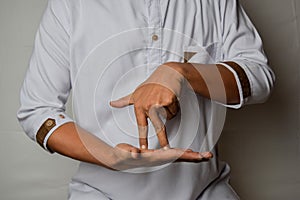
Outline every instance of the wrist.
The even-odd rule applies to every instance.
[[[169,67],[173,69],[179,73],[180,73],[183,77],[185,73],[184,70],[184,66],[183,68],[184,63],[176,62],[166,62],[168,63],[164,63],[164,65]]]
[[[187,63],[173,62],[168,62],[163,65],[166,66],[172,69],[173,70],[174,70],[178,73],[178,77],[180,81],[181,82],[183,83],[186,78],[187,80],[187,73],[186,69],[187,69],[185,65]]]

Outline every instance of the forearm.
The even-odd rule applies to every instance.
[[[167,65],[182,74],[185,79],[190,87],[197,93],[204,97],[212,99],[212,100],[227,104],[238,104],[240,101],[240,97],[236,80],[232,72],[228,69],[222,65],[206,64],[184,63],[167,63]]]
[[[112,148],[104,142],[98,138],[73,123],[66,123],[53,132],[49,139],[47,144],[48,148],[55,152],[77,160],[91,163],[106,167],[111,166],[113,161]]]
[[[208,152],[202,153],[184,150],[175,148],[166,150],[162,149],[153,150],[141,150],[129,144],[122,143],[113,148],[108,145],[96,137],[79,127],[78,127],[73,123],[66,123],[53,132],[53,133],[48,140],[48,148],[56,152],[74,159],[102,166],[112,170],[124,170],[133,168],[144,167],[157,166],[176,161],[179,162],[204,162],[212,158],[212,154]]]

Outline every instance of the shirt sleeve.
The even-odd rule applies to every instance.
[[[65,112],[65,104],[68,98],[71,89],[70,74],[69,68],[70,64],[69,59],[70,24],[68,4],[65,0],[49,0],[36,35],[34,48],[20,94],[20,101],[21,105],[17,114],[18,119],[26,134],[33,140],[39,143],[45,149],[51,152],[47,147],[47,141],[51,134],[59,127],[64,124],[73,121]]]
[[[269,96],[273,87],[275,78],[274,73],[268,65],[268,62],[262,46],[262,41],[257,31],[241,6],[238,0],[226,0],[224,1],[219,1],[223,4],[220,6],[222,15],[222,37],[223,41],[222,51],[224,62],[218,63],[229,69],[235,76],[239,90],[240,96],[240,104],[238,105],[229,106],[229,107],[238,108],[245,104],[263,103]]]

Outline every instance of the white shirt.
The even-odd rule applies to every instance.
[[[141,83],[161,64],[172,61],[183,62],[185,52],[197,53],[188,61],[198,63],[219,63],[225,61],[232,61],[240,65],[248,77],[251,88],[251,96],[245,99],[242,94],[242,87],[237,74],[229,65],[222,64],[234,73],[240,93],[241,104],[232,106],[219,104],[203,98],[190,91],[184,91],[180,98],[181,112],[166,125],[172,147],[191,148],[196,151],[212,150],[222,128],[226,113],[225,106],[238,108],[245,104],[262,102],[266,100],[273,86],[274,76],[267,64],[267,60],[263,52],[261,38],[236,0],[72,0],[49,0],[48,6],[45,12],[38,31],[30,64],[21,92],[21,107],[18,113],[18,118],[26,133],[34,140],[39,129],[47,119],[54,119],[53,127],[45,136],[43,143],[44,149],[50,135],[60,126],[73,120],[82,127],[113,146],[119,143],[129,143],[138,147],[137,129],[132,107],[121,109],[111,109],[109,102],[130,93]],[[70,186],[70,199],[122,199],[149,199],[153,200],[170,199],[190,200],[195,199],[238,199],[227,183],[229,168],[215,157],[211,162],[198,164],[179,163],[155,168],[147,168],[125,172],[116,172],[94,165],[82,163]],[[65,114],[65,104],[72,88],[73,99],[73,119]],[[149,140],[149,148],[159,148],[153,128],[150,127]]]

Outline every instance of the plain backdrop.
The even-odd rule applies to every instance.
[[[228,110],[226,123],[219,146],[221,158],[230,163],[232,170],[232,184],[243,200],[300,200],[300,96],[299,92],[300,76],[300,0],[243,0],[242,4],[263,38],[265,50],[277,77],[274,91],[269,101],[265,104],[248,106],[236,111]],[[68,183],[72,175],[76,170],[78,163],[70,159],[62,157],[56,154],[52,155],[45,152],[37,145],[27,138],[19,126],[15,116],[19,105],[19,92],[31,53],[36,30],[47,1],[43,0],[0,0],[0,160],[0,200],[54,200],[62,200],[67,199],[67,191]]]

